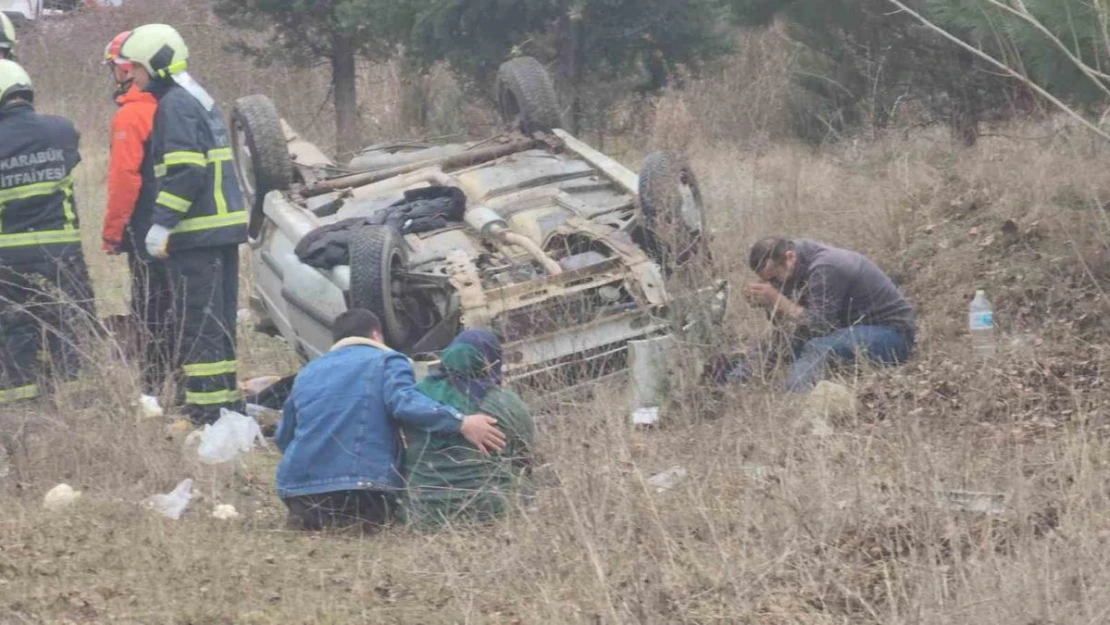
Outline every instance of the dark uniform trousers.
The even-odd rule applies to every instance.
[[[176,252],[164,261],[171,294],[169,314],[171,346],[174,364],[181,366],[185,379],[185,402],[187,415],[198,423],[214,422],[223,408],[241,412],[243,408],[236,381],[236,331],[238,299],[238,245],[190,249]]]
[[[128,255],[131,280],[131,312],[137,323],[141,381],[143,393],[159,397],[174,369],[172,357],[175,336],[169,316],[172,304],[172,291],[170,285],[168,267],[164,261],[143,259],[137,252]]]
[[[0,256],[0,405],[20,400],[38,397],[54,382],[75,379],[81,367],[81,340],[97,326],[88,272],[82,256],[77,252],[57,258],[44,254],[38,259],[23,258],[9,264]]]

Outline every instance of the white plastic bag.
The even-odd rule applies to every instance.
[[[43,502],[43,507],[48,510],[53,511],[59,511],[75,503],[81,496],[81,491],[76,491],[66,483],[56,485],[45,494]]]
[[[239,518],[240,516],[239,512],[230,504],[220,504],[215,507],[212,513],[211,517],[221,520],[233,520]]]
[[[241,414],[223,409],[220,417],[215,424],[205,425],[203,429],[192,433],[186,439],[186,443],[191,443],[195,440],[199,441],[197,452],[200,461],[207,464],[219,464],[232,461],[240,454],[252,450],[257,439],[263,446],[265,442],[259,424],[252,418]]]
[[[673,488],[686,478],[687,474],[687,470],[681,466],[675,466],[663,472],[655,475],[647,479],[646,483],[656,489],[656,492],[662,492]]]
[[[175,520],[180,518],[191,499],[193,482],[192,478],[187,478],[178,484],[173,491],[167,494],[156,494],[146,500],[147,506],[166,517]]]

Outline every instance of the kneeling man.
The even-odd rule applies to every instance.
[[[788,324],[790,341],[789,350],[793,360],[786,382],[787,391],[798,392],[809,390],[823,377],[830,366],[853,361],[859,353],[877,365],[897,365],[907,360],[915,344],[915,315],[912,306],[889,277],[869,259],[856,252],[805,239],[764,238],[752,246],[749,259],[750,267],[763,281],[746,285],[744,292],[751,300],[766,307],[774,320]],[[729,377],[744,379],[751,373],[743,361],[732,369]]]
[[[399,428],[401,424],[437,435],[460,434],[482,453],[502,450],[506,437],[495,426],[496,420],[484,414],[465,416],[456,409],[426,397],[416,389],[413,370],[408,358],[384,345],[379,319],[370,311],[355,308],[337,317],[333,330],[334,345],[329,352],[307,364],[297,375],[274,440],[284,455],[277,470],[277,494],[288,506],[290,527],[312,530],[359,525],[370,531],[388,522],[392,498],[404,485],[398,466],[401,455]]]

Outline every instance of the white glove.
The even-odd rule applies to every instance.
[[[148,253],[151,257],[162,259],[168,257],[168,246],[170,230],[160,225],[155,224],[150,227],[145,239],[145,246]]]

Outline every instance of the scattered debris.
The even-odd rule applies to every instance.
[[[240,515],[233,505],[227,504],[221,504],[216,506],[212,513],[212,517],[221,520],[233,520],[239,518]]]
[[[962,512],[970,512],[992,516],[998,516],[1004,514],[1006,510],[1005,506],[1006,498],[1005,494],[953,490],[936,492],[935,496],[938,503],[952,510]]]
[[[659,412],[660,410],[658,406],[651,406],[653,407],[637,408],[632,412],[632,420],[634,425],[653,425],[659,422]]]
[[[846,386],[822,379],[808,395],[806,402],[805,414],[812,419],[819,418],[826,420],[853,416],[859,410],[854,391]]]
[[[241,392],[247,395],[255,395],[263,391],[282,379],[281,376],[270,375],[253,378],[240,383],[239,388]]]
[[[171,435],[189,433],[194,430],[192,423],[189,419],[182,418],[175,421],[166,428]]]
[[[247,308],[243,308],[237,310],[237,321],[240,323],[247,323],[251,321],[253,317],[252,312]]]
[[[164,416],[164,412],[157,397],[149,395],[141,394],[138,403],[142,416],[146,418],[159,418]]]
[[[72,487],[65,483],[61,483],[49,490],[45,495],[43,501],[43,507],[48,510],[53,511],[59,511],[68,507],[77,501],[81,496],[81,491],[75,491]]]
[[[186,444],[190,444],[194,441],[199,441],[197,452],[200,461],[207,464],[219,464],[233,461],[242,453],[249,452],[257,441],[265,445],[261,428],[254,418],[224,409],[215,424],[206,424],[201,430],[192,432],[186,439]]]
[[[153,495],[144,502],[149,508],[170,519],[175,520],[180,518],[191,499],[193,482],[192,478],[187,478],[179,483],[170,493]]]
[[[628,342],[630,404],[633,411],[632,416],[634,424],[653,425],[659,420],[659,401],[664,392],[667,378],[667,370],[668,354],[673,351],[674,339],[669,335],[642,340],[633,340]]]
[[[665,471],[655,475],[646,480],[647,485],[654,486],[657,492],[662,492],[672,488],[682,481],[687,476],[687,472],[685,468],[681,466],[675,466]]]
[[[744,465],[740,467],[740,472],[750,478],[757,481],[761,481],[769,476],[769,468],[762,465]]]
[[[829,423],[823,416],[817,415],[812,415],[808,418],[810,427],[810,433],[814,436],[821,438],[827,437],[832,435],[836,432]]]

